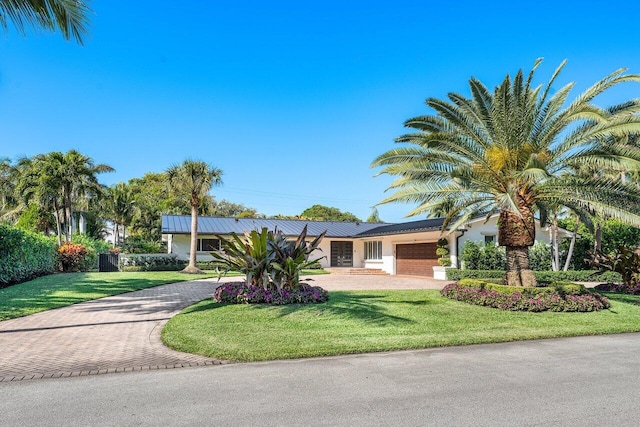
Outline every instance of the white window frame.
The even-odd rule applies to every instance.
[[[382,261],[382,241],[365,241],[364,244],[364,259],[367,261]]]

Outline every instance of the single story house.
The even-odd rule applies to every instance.
[[[241,235],[246,231],[276,228],[289,236],[297,237],[306,225],[311,238],[319,235],[326,230],[326,235],[320,245],[322,252],[317,254],[323,267],[378,269],[392,275],[413,275],[434,277],[433,267],[438,266],[436,252],[438,239],[442,237],[441,229],[443,222],[442,218],[429,219],[392,224],[388,223],[348,222],[270,219],[198,217],[198,233],[197,260],[213,260],[210,252],[220,249],[220,243],[216,235],[227,237],[232,233]],[[453,267],[459,265],[459,255],[466,241],[481,241],[487,243],[497,243],[497,214],[486,221],[485,217],[472,220],[446,237]],[[188,259],[190,252],[190,235],[191,217],[186,215],[162,215],[162,239],[167,242],[168,253],[177,255],[181,259]],[[549,243],[549,234],[536,223],[536,239]],[[570,232],[560,229],[560,237],[570,237]]]

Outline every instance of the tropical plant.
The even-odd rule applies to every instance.
[[[272,280],[278,290],[287,289],[292,290],[297,287],[300,281],[300,274],[302,270],[314,266],[321,258],[310,259],[311,254],[315,251],[319,249],[319,245],[326,233],[326,231],[322,233],[311,241],[307,243],[307,226],[305,226],[301,233],[295,241],[289,240],[282,231],[277,230],[269,236],[268,246],[272,254],[271,273]]]
[[[65,39],[74,38],[79,44],[83,44],[83,37],[86,32],[87,16],[91,11],[88,5],[88,1],[78,0],[0,0],[0,26],[7,30],[9,20],[20,32],[24,33],[27,26],[52,30],[59,29]]]
[[[615,253],[609,254],[597,253],[593,255],[590,265],[602,271],[612,271],[621,274],[623,286],[630,290],[635,291],[629,293],[634,293],[639,284],[640,278],[640,254],[635,250],[625,245],[620,245],[618,249]]]
[[[231,238],[227,239],[223,236],[216,236],[220,239],[222,251],[210,253],[217,262],[217,267],[222,269],[220,277],[228,271],[238,271],[246,275],[246,283],[252,286],[261,286],[266,289],[272,286],[279,290],[295,290],[300,283],[299,278],[302,270],[315,266],[321,258],[310,259],[311,254],[319,249],[319,245],[327,231],[322,233],[309,242],[307,240],[307,225],[295,240],[291,240],[280,230],[269,231],[263,227],[260,232],[254,230],[244,233],[244,240],[235,233],[231,233]]]
[[[561,63],[545,86],[532,87],[534,72],[542,61],[538,59],[527,76],[520,70],[512,81],[508,75],[492,93],[477,78],[470,79],[471,99],[455,93],[448,94],[449,102],[432,98],[426,99],[426,104],[435,110],[437,114],[411,118],[404,125],[418,131],[397,138],[397,142],[411,145],[386,152],[374,160],[371,166],[383,168],[379,173],[397,176],[390,188],[397,191],[380,203],[401,202],[418,204],[408,215],[445,213],[444,230],[455,230],[473,217],[499,213],[498,243],[506,248],[507,270],[505,281],[510,285],[531,286],[537,283],[529,264],[528,249],[535,241],[534,212],[538,209],[544,224],[550,205],[578,209],[640,225],[640,195],[636,186],[603,177],[572,173],[581,165],[617,166],[630,170],[638,170],[640,154],[638,149],[624,142],[622,137],[640,131],[640,101],[633,100],[604,109],[591,102],[596,96],[621,83],[640,81],[640,76],[627,74],[623,69],[615,71],[589,88],[565,106],[574,83],[570,83],[552,93],[552,88],[565,63]]]
[[[189,265],[182,272],[186,273],[199,274],[204,273],[196,266],[198,223],[198,210],[201,206],[202,200],[206,197],[213,186],[221,184],[222,171],[202,161],[188,159],[181,164],[172,166],[165,172],[168,186],[169,192],[179,197],[185,198],[188,202],[191,212],[191,235]]]
[[[262,286],[266,288],[270,282],[269,270],[274,257],[269,245],[270,234],[266,227],[259,232],[254,230],[244,232],[244,240],[235,233],[231,233],[231,238],[227,239],[222,236],[216,236],[220,241],[222,251],[210,253],[217,262],[217,266],[222,268],[219,276],[233,270],[245,274],[247,284],[254,286]]]

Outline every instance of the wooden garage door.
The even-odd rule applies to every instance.
[[[396,273],[400,275],[433,276],[433,271],[432,267],[438,265],[436,252],[437,244],[433,243],[407,244],[400,244],[396,246]]]

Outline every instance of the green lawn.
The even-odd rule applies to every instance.
[[[164,343],[177,350],[230,360],[247,361],[268,360],[433,347],[557,337],[633,332],[640,331],[640,296],[608,294],[612,304],[611,310],[592,313],[539,313],[507,312],[446,299],[433,290],[409,291],[371,291],[331,292],[331,300],[326,304],[299,306],[226,305],[206,300],[186,309],[167,324],[162,333]]]
[[[27,315],[80,302],[152,287],[164,284],[217,276],[214,272],[208,272],[204,275],[187,275],[176,272],[122,272],[104,273],[93,272],[89,273],[60,273],[41,277],[28,282],[0,289],[0,320],[4,320]]]

